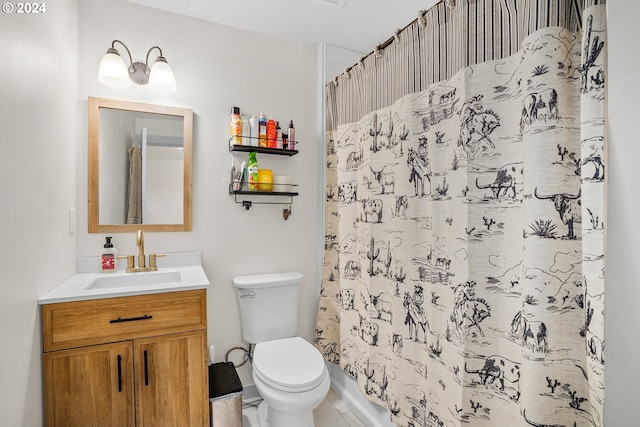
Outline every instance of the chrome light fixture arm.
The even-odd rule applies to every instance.
[[[127,46],[122,42],[121,41],[116,39],[112,41],[112,43],[111,48],[107,50],[107,53],[113,53],[117,55],[120,55],[118,51],[115,47],[116,42],[120,44],[124,47],[127,52],[129,59],[129,66],[128,68],[129,72],[133,72],[133,65],[132,67],[133,62],[131,53]]]
[[[160,47],[156,46],[152,46],[148,51],[146,57],[145,63],[147,67],[146,72],[147,75],[151,74],[150,73],[151,68],[149,65],[149,56],[151,52],[154,48],[158,50],[160,54],[159,55],[156,59],[156,61],[167,62]]]

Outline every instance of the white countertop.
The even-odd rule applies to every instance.
[[[201,252],[185,252],[183,253],[169,253],[157,260],[158,272],[148,272],[126,273],[126,260],[119,260],[117,272],[107,273],[100,272],[100,257],[77,258],[77,273],[37,300],[39,305],[54,303],[138,295],[198,289],[206,288],[210,284],[201,264]],[[96,279],[121,277],[125,278],[134,275],[144,275],[149,277],[149,282],[153,282],[152,276],[162,277],[165,272],[176,272],[180,274],[180,280],[166,283],[132,285],[98,289],[90,289],[91,285]]]

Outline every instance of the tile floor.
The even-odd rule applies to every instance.
[[[330,389],[326,398],[314,412],[315,427],[365,427],[365,425],[357,419],[340,397]],[[254,402],[243,402],[243,427],[259,427],[257,415],[257,406],[261,401]]]

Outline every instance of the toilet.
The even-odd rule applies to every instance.
[[[311,344],[297,335],[299,292],[303,279],[303,274],[295,272],[277,273],[234,277],[233,282],[238,294],[242,325],[243,339],[250,344],[254,344],[253,357],[253,380],[263,400],[258,409],[258,415],[262,427],[314,427],[313,411],[325,398],[330,386],[330,377],[321,353]]]

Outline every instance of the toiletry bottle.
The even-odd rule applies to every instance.
[[[291,120],[289,125],[288,132],[288,149],[291,150],[295,150],[296,144],[295,128],[294,127],[293,120]]]
[[[283,147],[282,131],[280,126],[279,121],[276,121],[276,148],[278,149],[282,149]]]
[[[268,147],[271,148],[276,148],[276,137],[277,139],[276,123],[272,116],[270,116],[268,121],[267,124],[267,135]]]
[[[257,191],[258,175],[258,165],[256,157],[257,153],[253,151],[249,153],[249,158],[247,166],[248,175],[249,191]]]
[[[285,150],[289,149],[288,148],[288,137],[287,133],[282,132],[282,148]]]
[[[232,107],[231,113],[230,130],[231,135],[233,144],[242,145],[242,122],[240,114],[240,107]]]
[[[241,190],[247,190],[248,186],[247,185],[247,176],[246,161],[243,160],[241,166],[240,170],[241,174],[240,183],[241,181]]]
[[[104,245],[104,247],[101,251],[101,272],[113,272],[117,271],[117,250],[113,246],[111,242],[112,237],[108,236]]]
[[[249,120],[247,116],[245,115],[241,115],[242,131],[241,133],[242,137],[243,145],[251,145],[251,138]]]
[[[267,136],[267,120],[264,114],[261,112],[258,120],[259,134],[259,146],[262,147],[268,147]]]
[[[249,145],[254,146],[258,146],[259,130],[258,118],[257,118],[255,114],[254,113],[250,119],[249,118],[250,134],[251,138],[250,139],[250,144],[246,144]]]

